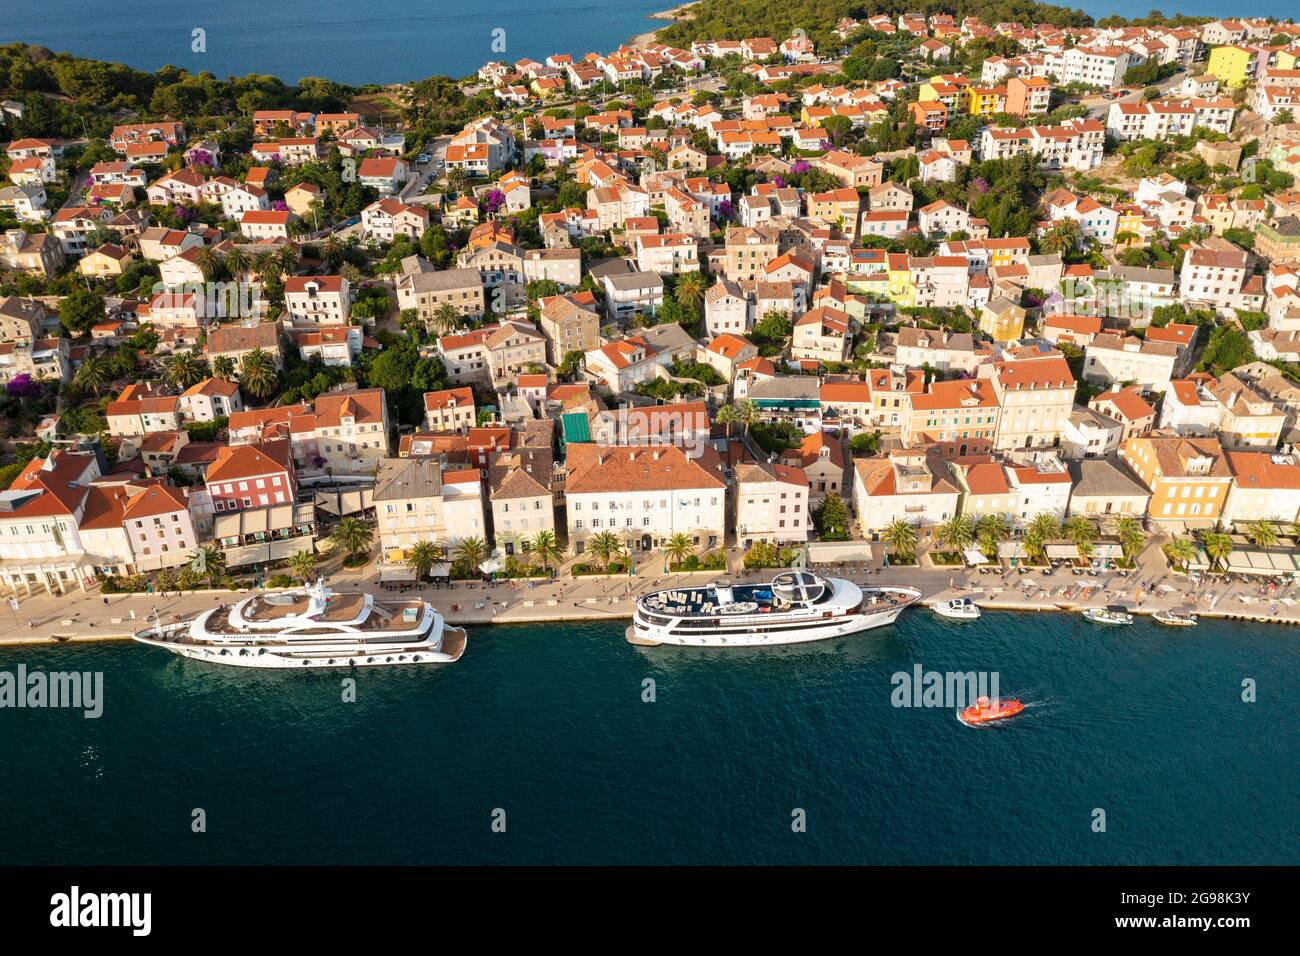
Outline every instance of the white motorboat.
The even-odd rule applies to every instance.
[[[1125,608],[1118,605],[1088,608],[1083,613],[1083,617],[1093,623],[1105,625],[1130,625],[1133,621],[1133,615]]]
[[[955,620],[976,620],[980,618],[981,612],[978,606],[967,596],[946,601],[938,602],[932,606],[932,610],[938,615],[945,618]]]
[[[648,646],[663,644],[698,647],[755,647],[810,642],[849,635],[893,623],[900,613],[922,596],[918,589],[907,587],[861,587],[848,580],[822,577],[804,570],[782,571],[768,584],[726,586],[718,584],[662,590],[642,596],[636,604],[632,625],[626,630],[626,639],[633,644]]]
[[[1171,610],[1162,610],[1152,615],[1154,621],[1159,624],[1170,627],[1194,627],[1199,623],[1196,614],[1186,614]]]
[[[257,594],[231,605],[222,605],[185,619],[166,622],[156,619],[153,626],[132,635],[136,641],[194,659],[235,666],[262,668],[323,668],[450,663],[461,658],[468,638],[464,629],[447,626],[442,616],[427,602],[419,597],[395,601],[377,601],[373,595],[358,592],[334,594],[321,580],[306,589]]]

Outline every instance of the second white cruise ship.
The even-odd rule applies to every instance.
[[[630,643],[648,646],[664,644],[697,647],[756,647],[808,642],[844,636],[893,623],[903,610],[922,596],[918,589],[907,587],[862,587],[845,579],[821,577],[803,569],[779,573],[769,584],[727,586],[718,584],[655,591],[638,599],[632,623],[625,635]]]
[[[431,604],[419,598],[377,602],[372,595],[358,592],[334,594],[322,581],[304,589],[258,594],[231,605],[222,605],[183,620],[156,624],[133,635],[136,641],[190,658],[237,666],[260,668],[325,668],[448,663],[458,660],[466,647],[466,631],[448,626]]]

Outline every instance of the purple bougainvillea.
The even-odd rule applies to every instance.
[[[731,200],[722,200],[717,205],[717,210],[718,218],[724,220],[730,219],[734,213],[734,208]]]
[[[40,382],[33,380],[28,373],[20,373],[12,378],[5,386],[7,393],[13,397],[32,399],[40,397],[43,393],[43,387]]]
[[[214,163],[212,155],[207,150],[196,148],[190,151],[187,155],[187,159],[191,165],[200,165],[209,167],[213,167]]]
[[[807,172],[811,167],[810,163],[806,160],[800,159],[793,163],[790,168],[790,173],[797,175]]]
[[[484,199],[486,211],[490,214],[495,214],[505,205],[505,197],[503,192],[498,189],[494,189],[487,192]]]
[[[783,177],[779,175],[772,177],[772,183],[778,188],[784,188],[786,185],[785,181]]]
[[[971,180],[969,186],[972,191],[982,194],[987,192],[989,188],[989,184],[985,178],[977,176]]]
[[[286,202],[282,200],[277,200],[272,203],[272,209],[275,211],[288,211],[288,207]]]

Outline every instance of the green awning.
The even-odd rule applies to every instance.
[[[569,412],[563,414],[561,418],[561,436],[564,443],[588,443],[592,442],[588,418],[586,412]]]

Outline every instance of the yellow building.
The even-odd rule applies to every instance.
[[[1253,75],[1256,63],[1256,52],[1237,46],[1214,47],[1210,53],[1205,72],[1214,76],[1226,87],[1237,87],[1245,85]]]
[[[1292,70],[1297,69],[1297,62],[1300,62],[1300,54],[1293,50],[1279,50],[1276,56],[1276,68],[1283,70]]]
[[[1223,448],[1218,439],[1211,437],[1170,437],[1148,436],[1130,438],[1121,446],[1120,457],[1152,493],[1149,508],[1150,517],[1157,522],[1196,527],[1212,527],[1219,519],[1233,479]]]
[[[972,86],[965,89],[966,99],[966,112],[975,116],[990,116],[1005,111],[1007,91],[1005,87],[978,87]]]
[[[889,253],[888,258],[888,296],[899,308],[908,308],[914,306],[916,290],[913,281],[909,255],[897,253]]]
[[[1026,312],[1024,308],[1000,295],[995,295],[981,310],[979,329],[997,342],[1019,340],[1023,335]]]

